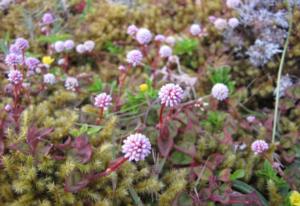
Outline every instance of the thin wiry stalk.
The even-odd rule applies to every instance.
[[[275,141],[276,132],[277,128],[278,115],[279,99],[280,99],[279,92],[280,90],[278,89],[280,84],[282,74],[285,58],[287,51],[289,42],[289,38],[292,30],[292,19],[293,21],[292,14],[292,9],[290,5],[288,0],[286,0],[289,12],[289,28],[287,38],[285,43],[283,52],[281,58],[280,64],[278,72],[277,81],[277,86],[275,103],[274,114],[273,126],[272,135],[272,143],[276,142]]]

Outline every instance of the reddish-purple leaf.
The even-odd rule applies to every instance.
[[[88,139],[86,136],[81,136],[77,137],[73,143],[74,144],[72,144],[78,158],[81,163],[86,163],[91,160],[92,154],[92,146],[89,144]]]

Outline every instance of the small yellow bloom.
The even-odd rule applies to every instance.
[[[148,89],[148,85],[146,84],[141,84],[139,87],[141,92],[146,92]]]
[[[292,192],[289,198],[290,200],[291,205],[294,206],[300,206],[300,193],[296,191],[292,191]]]
[[[54,62],[55,59],[50,56],[44,56],[42,59],[43,64],[50,65]]]

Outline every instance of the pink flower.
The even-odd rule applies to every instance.
[[[19,49],[23,51],[29,48],[29,43],[26,39],[19,37],[21,38],[17,38],[15,41],[15,44]]]
[[[264,140],[257,140],[253,142],[251,146],[251,149],[256,155],[261,154],[268,150],[269,148],[268,142],[267,144]]]
[[[235,28],[239,25],[239,20],[236,18],[230,18],[228,21],[228,25],[232,28],[234,29]]]
[[[190,28],[190,33],[194,36],[196,36],[200,35],[201,31],[201,26],[198,24],[193,24]]]
[[[164,45],[160,47],[159,53],[160,57],[165,58],[166,58],[172,55],[172,49],[168,46]]]
[[[119,71],[124,72],[126,71],[126,67],[123,65],[121,65],[118,67]]]
[[[40,63],[41,62],[37,59],[33,57],[28,57],[27,59],[26,57],[25,63],[29,70],[35,71],[36,67],[37,68]]]
[[[159,94],[159,99],[161,100],[161,104],[162,104],[168,107],[174,107],[181,103],[182,100],[184,95],[183,95],[184,93],[181,87],[172,83],[170,83],[165,85],[160,89]]]
[[[52,85],[56,83],[56,78],[53,74],[49,73],[48,73],[44,75],[43,76],[43,82],[46,84]]]
[[[145,135],[138,133],[137,133],[127,137],[123,142],[122,151],[123,154],[124,152],[124,156],[126,159],[127,157],[129,161],[137,161],[144,160],[151,152],[151,144],[149,140]]]
[[[84,54],[82,53],[86,52],[85,46],[82,44],[78,44],[76,47],[76,52],[80,54]]]
[[[87,52],[91,52],[94,48],[95,46],[95,42],[91,40],[87,40],[89,41],[85,41],[83,45],[84,45],[85,49]]]
[[[23,80],[23,76],[21,72],[17,70],[11,70],[8,75],[8,79],[12,84],[16,85],[21,84]]]
[[[76,90],[79,86],[78,80],[76,78],[72,77],[67,77],[66,81],[65,82],[65,88],[68,90],[72,91],[76,91]]]
[[[67,51],[69,51],[73,49],[75,45],[74,41],[72,40],[67,40],[63,43],[64,45],[64,49]]]
[[[4,108],[6,112],[10,112],[12,110],[12,106],[10,104],[6,104]]]
[[[173,46],[176,44],[176,39],[172,36],[168,36],[165,41],[168,45]]]
[[[140,44],[145,45],[151,42],[152,38],[152,34],[151,33],[148,29],[144,28],[142,28],[138,30],[136,34],[136,39]]]
[[[7,55],[5,59],[5,63],[9,66],[15,66],[21,64],[22,60],[22,59],[21,55],[13,54],[15,53],[11,53]]]
[[[222,83],[218,83],[214,85],[211,92],[212,96],[218,100],[221,101],[226,100],[224,99],[228,98],[229,94],[229,90],[227,86]]]
[[[155,36],[154,40],[157,42],[164,42],[166,38],[164,35],[160,34],[159,34]]]
[[[56,43],[55,41],[54,48],[57,53],[63,52],[61,51],[64,51],[65,47],[64,46],[64,42],[62,41],[57,41]]]
[[[15,44],[11,44],[13,45],[10,45],[9,52],[12,53],[16,54],[17,55],[21,55],[22,54],[22,50]]]
[[[128,34],[133,37],[134,37],[138,30],[139,30],[138,27],[135,26],[135,25],[132,25],[128,26],[127,30],[127,34]]]
[[[256,117],[252,115],[248,116],[247,115],[246,119],[249,123],[253,123],[256,119]]]
[[[42,18],[42,24],[47,25],[54,23],[54,19],[55,20],[53,15],[52,14],[48,12],[49,13],[45,13]]]
[[[141,64],[143,58],[143,54],[138,50],[133,50],[127,53],[127,62],[133,66],[134,67],[135,67],[140,64]]]
[[[107,110],[108,108],[112,103],[111,104],[112,100],[112,97],[109,95],[105,93],[102,93],[98,95],[95,98],[95,100],[94,105],[99,108],[101,108]]]
[[[239,0],[227,0],[226,3],[227,7],[230,8],[237,8],[241,3],[241,1]]]
[[[214,21],[214,25],[216,29],[220,30],[224,30],[227,26],[227,21],[225,19],[221,18],[218,18]]]

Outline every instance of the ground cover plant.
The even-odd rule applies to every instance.
[[[49,1],[31,0],[10,1],[2,0],[0,4],[0,167],[0,206],[49,206],[53,205],[98,206],[132,205],[187,206],[201,205],[300,206],[300,148],[299,144],[300,108],[299,66],[300,58],[300,27],[297,23],[300,19],[300,2],[296,0],[222,0],[210,1],[174,0],[116,1],[94,0]]]

